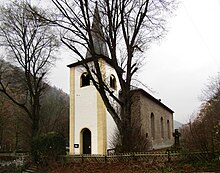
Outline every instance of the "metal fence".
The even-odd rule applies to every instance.
[[[156,162],[161,162],[182,161],[194,161],[194,162],[198,161],[202,161],[212,159],[215,157],[215,159],[220,159],[220,152],[210,153],[212,152],[181,152],[171,151],[168,151],[164,152],[159,152],[131,153],[118,154],[102,155],[75,155],[63,156],[62,159],[65,162],[73,162],[77,163],[88,162],[94,162],[107,163],[111,162],[128,161],[143,161],[151,163]]]
[[[61,161],[66,162],[72,162],[76,163],[91,162],[106,163],[117,162],[124,161],[122,162],[137,161],[142,161],[150,163],[161,162],[166,162],[181,161],[186,162],[191,161],[195,162],[200,161],[207,161],[213,159],[215,159],[220,160],[220,151],[212,152],[185,152],[169,151],[169,150],[165,152],[150,152],[128,153],[119,154],[97,155],[71,155],[61,156]],[[11,160],[28,158],[29,154],[27,153],[1,153],[0,151],[0,161],[4,160],[7,161]]]

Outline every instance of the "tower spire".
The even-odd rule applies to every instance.
[[[103,55],[108,57],[108,53],[106,44],[104,40],[104,34],[102,29],[103,29],[102,27],[101,20],[98,8],[97,1],[96,4],[93,17],[92,30],[92,36],[95,52],[97,54]],[[87,49],[86,58],[92,57],[91,56],[91,55],[89,51]]]

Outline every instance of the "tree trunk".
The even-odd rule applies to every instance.
[[[124,104],[121,109],[122,128],[121,132],[120,130],[119,130],[121,138],[122,146],[122,152],[131,152],[132,150],[132,134],[131,117],[131,105],[130,98],[129,94],[125,94],[130,92],[126,92],[123,97],[124,101],[123,102]]]
[[[39,98],[40,97],[36,96],[34,98],[34,104],[32,106],[33,124],[32,125],[32,138],[38,135],[39,131],[39,127],[40,107]]]

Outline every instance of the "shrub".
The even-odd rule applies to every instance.
[[[65,149],[66,143],[64,137],[60,134],[54,132],[50,132],[50,133],[38,136],[33,139],[32,144],[32,152],[31,152],[34,162],[40,164],[46,164],[51,160],[57,160],[58,156],[60,155],[64,155],[65,153]]]

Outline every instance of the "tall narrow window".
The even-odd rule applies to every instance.
[[[161,117],[161,138],[164,138],[164,128],[163,121],[163,117]]]
[[[115,76],[111,74],[110,79],[110,87],[116,90],[117,86],[116,85],[116,80]]]
[[[90,85],[90,78],[88,73],[84,72],[81,76],[81,87],[88,86]]]
[[[169,140],[171,136],[170,135],[170,123],[168,119],[167,121],[167,132],[168,138]]]
[[[152,139],[155,139],[155,118],[153,113],[151,113],[151,133]]]

